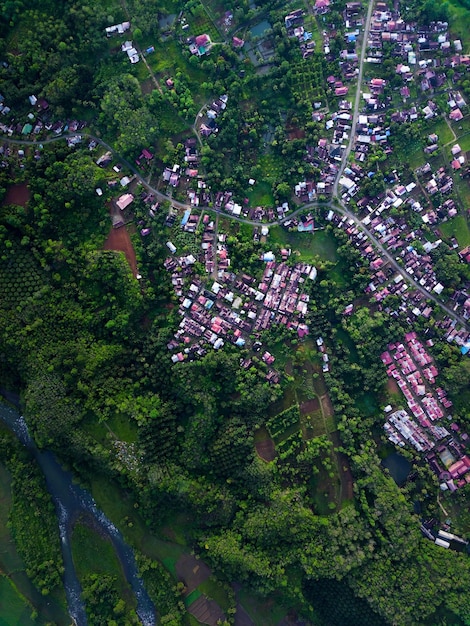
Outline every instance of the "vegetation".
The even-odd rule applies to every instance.
[[[400,314],[388,315],[363,294],[369,280],[369,264],[344,233],[327,223],[321,206],[311,208],[317,230],[313,235],[273,226],[266,244],[254,240],[251,224],[232,224],[217,214],[217,228],[226,234],[232,272],[261,273],[260,253],[290,247],[288,263],[305,262],[317,266],[318,278],[302,285],[309,302],[309,337],[303,340],[282,324],[256,336],[275,353],[281,380],[271,386],[256,352],[228,346],[172,365],[167,346],[179,323],[178,304],[164,266],[169,238],[186,254],[197,252],[200,236],[165,227],[169,201],[151,215],[139,195],[145,188],[133,183],[135,223],[150,223],[149,237],[133,236],[140,277],[136,280],[123,254],[103,249],[109,229],[108,206],[94,189],[119,183],[110,169],[96,167],[94,154],[84,143],[73,148],[58,140],[27,151],[23,160],[5,151],[0,170],[0,197],[4,199],[10,184],[27,185],[28,199],[22,206],[4,202],[0,210],[0,384],[20,391],[27,423],[39,447],[52,450],[95,495],[97,501],[135,549],[138,567],[163,625],[190,624],[186,607],[202,593],[214,598],[232,623],[236,598],[229,584],[238,582],[247,606],[273,606],[275,616],[292,607],[299,618],[320,624],[420,624],[469,623],[470,564],[466,555],[441,550],[420,535],[420,520],[409,503],[416,502],[428,517],[439,517],[434,478],[413,458],[413,481],[399,488],[380,468],[382,407],[389,399],[380,354],[388,342],[400,340],[410,325]],[[34,0],[5,2],[0,8],[0,75],[4,99],[21,115],[31,112],[26,100],[32,92],[48,100],[57,118],[87,118],[95,136],[104,137],[123,157],[136,158],[144,146],[154,145],[158,166],[184,159],[184,145],[201,105],[227,93],[228,106],[218,119],[221,127],[200,147],[201,165],[213,190],[230,190],[243,199],[249,177],[257,181],[249,196],[270,208],[290,197],[291,184],[320,173],[305,161],[306,146],[316,146],[325,126],[311,119],[314,102],[326,103],[322,72],[334,72],[317,53],[304,59],[295,38],[287,38],[282,3],[259,3],[259,10],[234,3],[167,2],[157,9],[154,0],[128,0],[127,6],[112,2]],[[54,507],[39,470],[27,451],[2,434],[0,453],[13,479],[9,526],[30,578],[43,595],[63,602],[62,563]],[[74,525],[72,548],[90,623],[136,624],[135,603],[112,546],[83,518]],[[274,66],[265,74],[243,61],[231,47],[218,42],[227,6],[242,29],[261,18],[269,19]],[[427,330],[443,380],[454,401],[456,421],[469,427],[470,363],[444,341],[433,316]],[[394,128],[394,157],[411,180],[411,167],[423,159],[420,136],[432,130],[449,139],[450,128],[422,123],[415,130],[405,123]],[[155,45],[160,54],[147,60],[157,75],[149,77],[145,64],[133,67],[119,51],[120,38],[106,40],[104,26],[128,18],[132,14],[134,39],[140,45]],[[189,56],[181,24],[181,40],[161,41],[157,17],[182,10],[188,22],[187,34],[210,33],[215,44],[209,56]],[[470,277],[454,249],[444,243],[432,252],[437,277],[448,290],[465,283]],[[181,555],[191,551],[212,569],[212,575],[188,592],[176,565]],[[447,18],[457,4],[409,1],[408,16],[423,21]],[[463,247],[470,239],[463,214],[441,226],[445,239],[455,236]],[[12,619],[27,619],[10,583],[2,576],[0,589],[10,600]],[[265,462],[254,453],[260,431],[274,441],[273,461]],[[372,176],[363,189],[371,197],[384,191],[383,177]],[[330,364],[326,372],[315,339],[322,336]],[[385,152],[379,148],[373,155],[373,166],[388,168]],[[455,497],[454,506],[466,509],[467,487]],[[330,47],[337,54],[344,42],[339,30]],[[335,2],[330,19],[338,19],[345,2]],[[171,75],[174,87],[166,89],[165,80]],[[240,358],[252,363],[241,369]]]
[[[43,596],[60,596],[64,603],[64,595],[61,578],[63,569],[59,535],[54,505],[45,484],[44,478],[39,468],[19,443],[4,435],[0,443],[1,456],[11,474],[12,479],[11,486],[12,499],[9,517],[9,526],[19,554],[27,566],[26,572]]]

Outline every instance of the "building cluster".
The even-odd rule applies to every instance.
[[[432,423],[447,415],[452,406],[452,402],[448,399],[445,391],[440,387],[435,388],[438,372],[433,359],[419,340],[415,332],[410,332],[405,335],[405,343],[389,344],[386,351],[381,355],[381,359],[387,369],[387,374],[394,379],[405,397],[408,406],[413,415],[423,427],[430,428]]]
[[[15,113],[7,103],[4,96],[0,93],[0,114],[6,118],[5,123],[0,122],[0,132],[10,137],[13,135],[18,135],[26,139],[29,138],[35,139],[45,133],[53,133],[58,136],[66,132],[73,133],[81,130],[86,127],[86,122],[74,119],[64,121],[60,120],[54,121],[53,120],[49,104],[44,98],[38,98],[33,94],[28,97],[29,103],[32,109],[22,120],[12,117]],[[71,142],[70,147],[77,145],[81,140],[80,136],[70,138]]]
[[[437,57],[436,53],[440,52],[439,57],[451,55],[453,51],[462,51],[460,40],[450,43],[447,22],[432,22],[418,26],[413,23],[408,23],[404,21],[400,14],[398,2],[392,10],[386,2],[377,2],[373,12],[370,29],[368,36],[368,45],[369,55],[365,61],[378,64],[383,62],[383,51],[384,45],[392,46],[394,56],[401,59],[409,66],[417,65],[417,55],[421,56],[424,61],[426,56]],[[426,64],[421,62],[420,70],[426,70]],[[432,63],[433,67],[439,67],[439,62]]]
[[[317,348],[321,355],[322,361],[322,370],[324,374],[330,371],[329,356],[326,350],[326,346],[322,336],[321,336],[316,339]]]
[[[338,111],[327,114],[319,110],[313,112],[314,121],[323,121],[328,135],[320,138],[315,146],[308,145],[306,149],[306,161],[319,171],[318,180],[313,181],[308,178],[298,182],[294,189],[295,195],[304,202],[310,202],[320,195],[330,195],[332,191],[346,147],[350,137],[352,118],[352,104],[346,100],[340,100]]]
[[[201,122],[199,129],[200,136],[206,137],[218,132],[218,127],[216,121],[217,117],[227,108],[228,97],[225,93],[212,102],[211,105],[206,108],[202,116],[200,116]]]
[[[212,47],[212,42],[209,35],[205,33],[194,37],[189,37],[187,40],[191,54],[196,55],[200,57],[205,55],[209,53]]]
[[[433,312],[432,303],[419,291],[412,288],[387,260],[384,260],[367,235],[361,230],[353,219],[329,211],[326,219],[344,231],[349,239],[369,263],[370,279],[365,292],[370,294],[382,309],[390,315],[404,315],[410,324],[417,317],[430,318]],[[407,272],[423,287],[437,296],[443,291],[442,285],[437,281],[429,251],[441,244],[440,239],[433,242],[426,241],[418,251],[413,245],[413,240],[418,239],[419,231],[408,231],[404,221],[397,220],[389,215],[383,216],[375,214],[367,216],[362,222],[374,235],[377,240],[396,254],[398,259],[404,264]],[[447,340],[463,347],[470,341],[470,331],[458,326],[449,316],[446,315],[435,323],[444,331]],[[466,289],[460,289],[453,305],[454,310],[469,318],[470,306]],[[401,299],[399,306],[391,310],[386,301],[387,296],[397,296]]]
[[[392,412],[392,406],[386,407],[387,418],[384,427],[388,439],[402,448],[408,443],[419,452],[425,453],[425,457],[430,467],[440,480],[442,489],[454,491],[458,488],[470,483],[470,459],[465,452],[468,441],[468,434],[460,432],[460,427],[454,423],[444,426],[440,420],[446,416],[448,422],[452,422],[451,408],[452,404],[445,391],[437,382],[438,371],[433,360],[415,332],[410,332],[405,335],[404,342],[389,344],[386,351],[381,355],[381,359],[387,370],[388,376],[394,379],[404,396],[410,413],[402,409]],[[433,345],[432,339],[426,342],[428,347]]]
[[[130,30],[131,24],[130,26],[130,22],[126,21],[115,25],[110,26],[105,28],[106,35],[108,38],[114,35],[121,35]]]
[[[203,355],[211,345],[217,351],[227,342],[243,347],[262,332],[268,330],[277,323],[297,331],[300,338],[309,333],[304,321],[308,311],[309,297],[305,289],[305,282],[316,279],[316,267],[306,264],[298,264],[292,267],[282,262],[270,261],[266,262],[261,282],[246,274],[236,275],[230,271],[230,260],[224,234],[216,234],[213,223],[206,214],[202,220],[203,225],[201,249],[201,257],[207,273],[216,274],[216,281],[212,278],[207,284],[194,274],[193,267],[197,260],[193,255],[178,256],[176,248],[170,241],[166,245],[173,254],[165,260],[165,267],[171,274],[171,279],[179,304],[181,319],[178,330],[168,345],[174,362]],[[265,351],[261,360],[269,367],[265,377],[271,382],[279,382],[278,374],[270,368],[274,361],[274,356]]]
[[[312,39],[312,32],[305,29],[304,25],[305,17],[305,13],[303,9],[298,9],[288,14],[284,19],[286,29],[289,37],[294,37],[298,39],[302,53],[303,58],[306,58],[315,52],[315,43]]]
[[[140,58],[139,54],[137,50],[134,46],[132,41],[125,41],[121,46],[121,51],[126,53],[131,64],[135,64],[139,62]]]

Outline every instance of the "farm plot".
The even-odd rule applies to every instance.
[[[211,38],[212,42],[217,42],[221,40],[220,34],[212,18],[204,5],[200,1],[189,11],[185,13],[185,15],[189,28],[184,32],[185,36],[197,36],[203,34],[207,34]]]
[[[33,257],[28,251],[14,243],[9,252],[15,251],[10,256],[4,255],[0,263],[0,301],[3,307],[12,307],[30,297],[44,285],[44,279]]]
[[[297,405],[295,405],[269,419],[267,423],[267,427],[271,436],[276,443],[281,441],[289,437],[300,429],[300,413]]]
[[[292,91],[298,100],[305,100],[311,103],[315,101],[321,101],[325,102],[325,93],[323,87],[323,77],[321,64],[316,55],[313,55],[291,66],[290,73],[290,83]]]

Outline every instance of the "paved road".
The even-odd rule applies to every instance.
[[[357,80],[356,91],[351,129],[350,135],[347,147],[343,155],[342,161],[333,188],[333,195],[335,198],[338,194],[338,182],[345,167],[355,139],[355,131],[359,113],[359,109],[361,101],[361,90],[363,74],[364,60],[367,47],[368,37],[374,4],[373,0],[370,0],[364,28],[361,50],[359,57],[359,74]]]

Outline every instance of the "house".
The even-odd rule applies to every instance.
[[[452,110],[449,114],[449,118],[453,121],[460,121],[464,117],[461,110],[457,108],[457,109]]]
[[[132,64],[134,64],[138,62],[140,57],[137,51],[133,45],[132,41],[125,41],[121,46],[121,51],[126,52],[131,63]]]
[[[232,39],[232,43],[233,47],[237,49],[241,49],[244,45],[244,40],[234,36]]]
[[[118,200],[116,201],[116,205],[121,211],[128,207],[134,200],[134,196],[132,194],[128,193],[120,196]]]
[[[122,34],[130,29],[130,22],[122,22],[122,23],[110,26],[105,28],[106,35],[108,38],[116,34]]]
[[[202,56],[209,52],[212,46],[212,43],[209,34],[202,34],[197,36],[191,41],[190,48],[190,52],[199,56]]]

